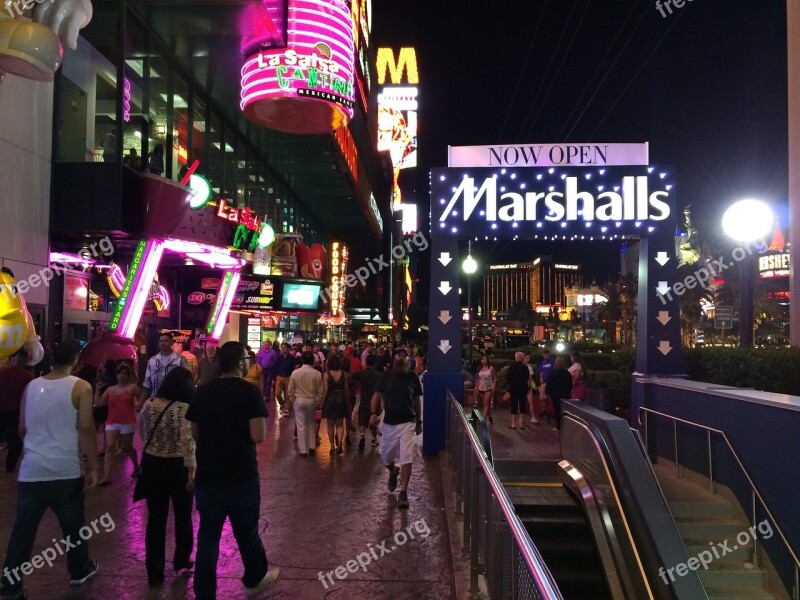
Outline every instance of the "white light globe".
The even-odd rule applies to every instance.
[[[750,242],[762,239],[772,232],[774,217],[769,205],[762,201],[754,199],[745,199],[736,202],[727,209],[722,220],[722,227],[726,234],[733,239],[740,242]]]
[[[559,342],[559,343],[556,344],[556,351],[560,353],[563,352],[564,352],[565,348],[566,348],[564,344]]]
[[[466,259],[463,261],[462,268],[466,274],[472,274],[476,272],[478,268],[478,264],[471,255],[468,255]]]

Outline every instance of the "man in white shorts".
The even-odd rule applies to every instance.
[[[383,373],[376,384],[371,403],[370,426],[374,426],[381,401],[384,401],[384,416],[380,449],[381,458],[389,471],[388,488],[390,492],[394,492],[398,484],[398,475],[400,475],[400,485],[397,508],[405,509],[409,507],[407,490],[411,474],[414,450],[414,434],[418,435],[422,432],[421,407],[422,390],[419,379],[415,373],[409,370],[409,360],[406,348],[399,348],[395,355],[392,369]]]

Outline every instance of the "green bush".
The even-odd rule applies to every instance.
[[[497,380],[496,389],[503,391],[506,389],[507,383],[507,375],[509,370],[509,366],[504,366],[497,371]]]
[[[630,377],[625,377],[620,371],[590,371],[587,381],[588,387],[595,388],[606,388],[610,390],[613,400],[619,405],[627,406],[630,402],[630,397],[631,381]]]
[[[686,372],[691,379],[715,384],[747,388],[770,392],[800,395],[800,348],[779,348],[757,349],[735,348],[698,348],[684,350]]]

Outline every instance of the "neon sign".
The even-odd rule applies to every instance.
[[[410,85],[419,85],[419,77],[416,56],[416,50],[412,47],[405,47],[400,49],[396,61],[393,48],[382,47],[377,50],[376,65],[379,85],[384,85],[386,81],[387,71],[392,84],[399,85],[406,83]],[[406,77],[403,76],[405,72]]]
[[[348,252],[347,247],[339,242],[333,242],[331,254],[331,274],[330,313],[332,318],[336,318],[343,313],[345,285],[345,274],[347,266]]]
[[[274,242],[274,230],[270,225],[263,223],[257,215],[250,208],[239,209],[229,206],[225,199],[220,199],[217,210],[217,216],[230,222],[239,224],[234,234],[233,247],[239,249],[245,249],[249,252],[253,252],[258,248],[265,248]]]
[[[206,328],[206,332],[211,339],[218,340],[222,334],[223,329],[235,294],[242,274],[238,271],[228,270],[223,279],[208,321]]]
[[[162,242],[152,239],[143,239],[137,244],[126,279],[110,321],[109,326],[110,331],[126,338],[132,338],[134,334],[143,310],[144,305],[151,293],[152,285],[164,248]]]
[[[289,4],[286,48],[259,51],[246,59],[241,71],[241,108],[248,119],[260,125],[288,133],[299,134],[326,134],[347,124],[353,116],[355,52],[354,25],[349,6],[345,0],[293,0]]]
[[[226,199],[220,199],[218,205],[217,216],[234,223],[240,223],[248,229],[252,231],[260,231],[261,222],[257,215],[248,208],[240,209],[235,208],[228,205]]]
[[[782,277],[790,277],[790,272],[791,262],[789,253],[777,253],[760,256],[758,260],[758,265],[759,277],[762,279],[768,279]]]
[[[188,149],[181,144],[177,144],[176,148],[177,154],[178,162],[182,164],[188,164]]]

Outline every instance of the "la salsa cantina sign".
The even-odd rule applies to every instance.
[[[671,167],[645,166],[574,168],[440,168],[431,170],[432,234],[443,236],[490,238],[499,237],[570,240],[587,239],[613,239],[622,235],[675,234],[677,212],[675,182]]]
[[[339,65],[335,61],[330,59],[332,53],[328,45],[321,42],[316,45],[314,54],[304,55],[291,48],[280,54],[270,54],[261,51],[257,57],[257,67],[262,72],[274,72],[275,80],[281,90],[296,90],[298,96],[312,97],[332,101],[352,109],[354,86],[352,77],[348,78],[341,77]]]

